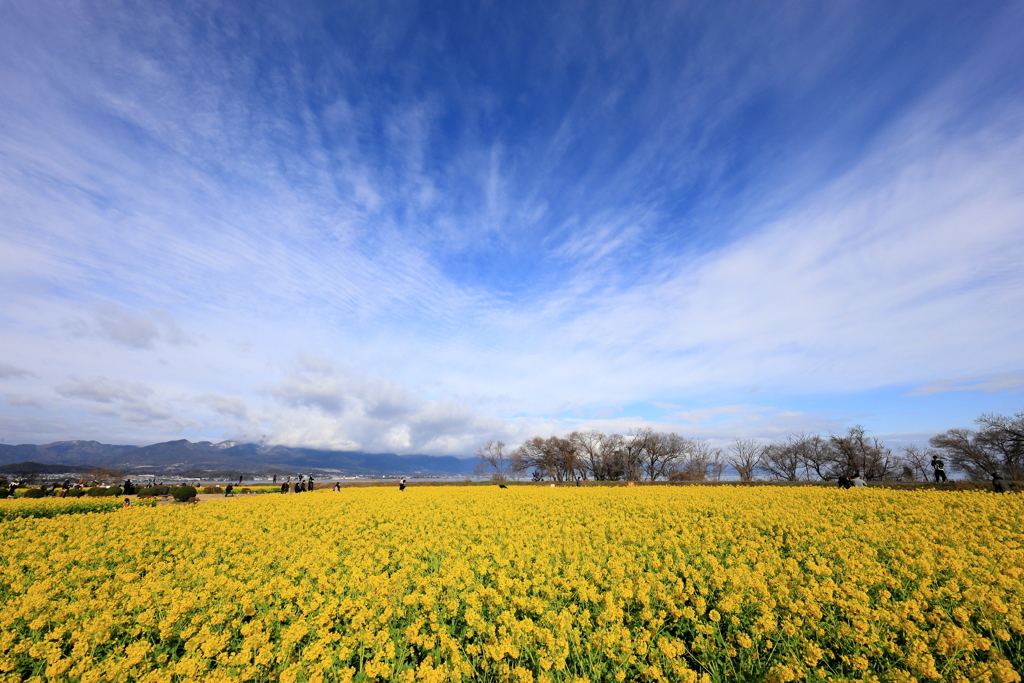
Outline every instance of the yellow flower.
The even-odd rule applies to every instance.
[[[132,675],[147,683],[182,680],[427,680],[564,681],[626,679],[710,681],[707,671],[755,671],[776,682],[822,677],[823,662],[837,663],[832,676],[900,681],[921,678],[1019,681],[1004,657],[1024,634],[1024,553],[1024,496],[996,498],[988,494],[874,489],[854,498],[830,488],[704,487],[565,488],[422,487],[399,499],[391,489],[357,488],[295,496],[255,496],[199,505],[71,514],[72,508],[36,507],[41,517],[18,517],[21,503],[52,505],[51,499],[0,502],[6,553],[0,567],[0,598],[9,609],[0,623],[0,673],[20,680],[44,672],[49,678],[85,681]],[[957,535],[935,539],[937,526],[958,529]]]

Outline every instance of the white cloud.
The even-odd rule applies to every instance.
[[[141,383],[130,383],[118,380],[110,380],[104,377],[98,377],[91,379],[81,379],[75,378],[57,387],[55,391],[64,396],[102,403],[127,402],[133,402],[143,400],[153,393],[152,389]]]
[[[1024,272],[1015,266],[1024,258],[1024,182],[1014,170],[1024,152],[1024,138],[1004,139],[983,133],[969,139],[944,139],[934,129],[926,135],[906,133],[907,142],[887,141],[840,181],[807,198],[801,206],[743,238],[689,262],[679,262],[628,289],[584,299],[555,300],[529,317],[517,314],[506,317],[507,338],[516,341],[504,349],[511,382],[535,397],[554,387],[561,398],[583,403],[596,394],[613,401],[641,400],[650,396],[682,396],[689,390],[744,390],[752,384],[790,391],[840,393],[923,380],[951,370],[967,375],[1019,363],[1024,320],[1004,312],[1024,309]],[[484,357],[480,365],[495,366],[494,355]],[[524,388],[521,377],[541,384]]]
[[[157,341],[162,340],[174,346],[194,345],[197,337],[184,331],[168,311],[155,309],[150,317],[134,313],[120,306],[108,303],[97,307],[90,317],[95,322],[91,322],[80,315],[69,316],[61,321],[61,328],[73,337],[80,338],[92,336],[108,340],[135,349],[152,349]]]
[[[273,394],[287,405],[295,408],[304,407],[316,408],[330,415],[340,414],[344,408],[345,400],[343,383],[337,378],[329,376],[327,377],[301,377],[281,382],[274,387]]]
[[[473,450],[477,440],[495,432],[508,433],[508,424],[504,420],[479,414],[463,403],[451,399],[428,400],[392,382],[362,376],[323,358],[303,354],[298,357],[285,379],[271,386],[268,393],[282,403],[282,408],[267,408],[257,416],[270,432],[270,438],[280,443],[330,448],[454,454],[463,455]]]
[[[196,398],[196,400],[204,404],[217,413],[244,422],[248,421],[248,404],[242,397],[210,393],[206,393]]]
[[[159,331],[156,325],[147,319],[130,313],[118,307],[110,306],[100,310],[97,315],[97,325],[100,331],[114,341],[136,348],[151,348],[154,342],[159,336]]]
[[[910,396],[925,396],[947,392],[978,391],[989,393],[1006,391],[1013,392],[1019,392],[1024,391],[1024,373],[1000,373],[986,376],[948,380],[939,380],[927,383],[912,392]]]
[[[12,395],[7,397],[6,401],[7,405],[14,406],[14,407],[29,406],[43,409],[42,404],[32,397]]]
[[[710,422],[720,417],[733,418],[741,417],[752,418],[759,418],[766,413],[778,412],[775,408],[745,404],[740,405],[720,406],[712,408],[688,411],[681,411],[673,414],[673,418],[684,422],[700,424]]]
[[[0,363],[0,379],[20,379],[24,378],[37,377],[34,373],[5,363]]]
[[[113,380],[101,376],[89,379],[74,378],[56,387],[57,393],[67,398],[97,403],[106,405],[90,408],[94,413],[135,423],[148,423],[164,421],[180,421],[175,413],[169,409],[150,402],[149,397],[154,393],[153,389],[142,383]]]

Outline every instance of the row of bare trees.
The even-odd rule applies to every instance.
[[[528,472],[537,480],[569,481],[578,478],[604,481],[623,480],[704,480],[720,478],[725,468],[722,451],[698,440],[688,439],[674,433],[662,433],[649,428],[634,429],[627,434],[607,434],[597,431],[575,431],[564,437],[532,438],[513,450],[508,450],[502,441],[491,441],[478,449],[476,454],[480,461],[476,472],[501,480],[518,477]]]
[[[833,480],[858,473],[867,481],[930,481],[934,472],[933,463],[937,458],[974,481],[1000,474],[1012,480],[1024,479],[1024,411],[1012,417],[984,414],[976,420],[977,430],[953,429],[932,438],[928,448],[905,446],[893,451],[859,425],[842,434],[815,435],[797,434],[766,444],[750,439],[738,439],[721,449],[706,442],[646,428],[632,430],[626,434],[607,434],[597,431],[575,431],[564,437],[534,437],[512,451],[502,441],[491,441],[477,450],[478,472],[502,480],[529,474],[536,480],[568,481],[577,478],[599,480],[646,480],[703,481],[720,479],[727,466],[732,468],[743,482],[761,477],[778,481]]]
[[[769,479],[782,481],[833,480],[858,474],[866,480],[894,480],[917,481],[931,479],[930,461],[920,449],[904,449],[896,454],[876,437],[868,435],[863,426],[850,427],[845,434],[814,435],[802,434],[793,435],[758,448],[754,442],[745,439],[735,442],[730,449],[734,454],[742,452],[744,469],[736,468],[742,480],[751,480],[754,473],[762,473]]]

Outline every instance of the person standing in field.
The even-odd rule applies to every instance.
[[[404,491],[406,487],[406,477],[405,479],[404,477],[400,479],[399,486],[400,491]]]
[[[284,494],[288,492],[288,483],[282,483],[280,489],[280,493]]]
[[[944,463],[937,455],[932,458],[931,464],[934,469],[934,482],[937,483],[941,482],[946,483],[948,480],[944,468]]]
[[[1000,473],[996,473],[993,477],[993,486],[995,492],[1003,493],[1007,493],[1011,491],[1011,485]]]
[[[854,473],[854,477],[850,480],[852,485],[856,487],[862,487],[866,486],[866,482],[861,478],[859,471]]]
[[[337,482],[334,487],[333,489],[335,492],[339,492],[340,490],[340,482]]]

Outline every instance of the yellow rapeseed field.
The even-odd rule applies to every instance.
[[[87,497],[71,498],[48,497],[36,499],[0,499],[0,521],[25,517],[53,517],[70,514],[79,514],[93,512],[113,512],[121,508],[123,499],[119,497],[107,497],[91,498]],[[153,501],[137,501],[137,505],[151,505]]]
[[[412,487],[405,491],[376,488],[229,499],[207,503],[4,521],[0,587],[0,681],[445,681],[704,681],[877,680],[1019,681],[1024,661],[1024,495],[762,487],[515,488]]]

